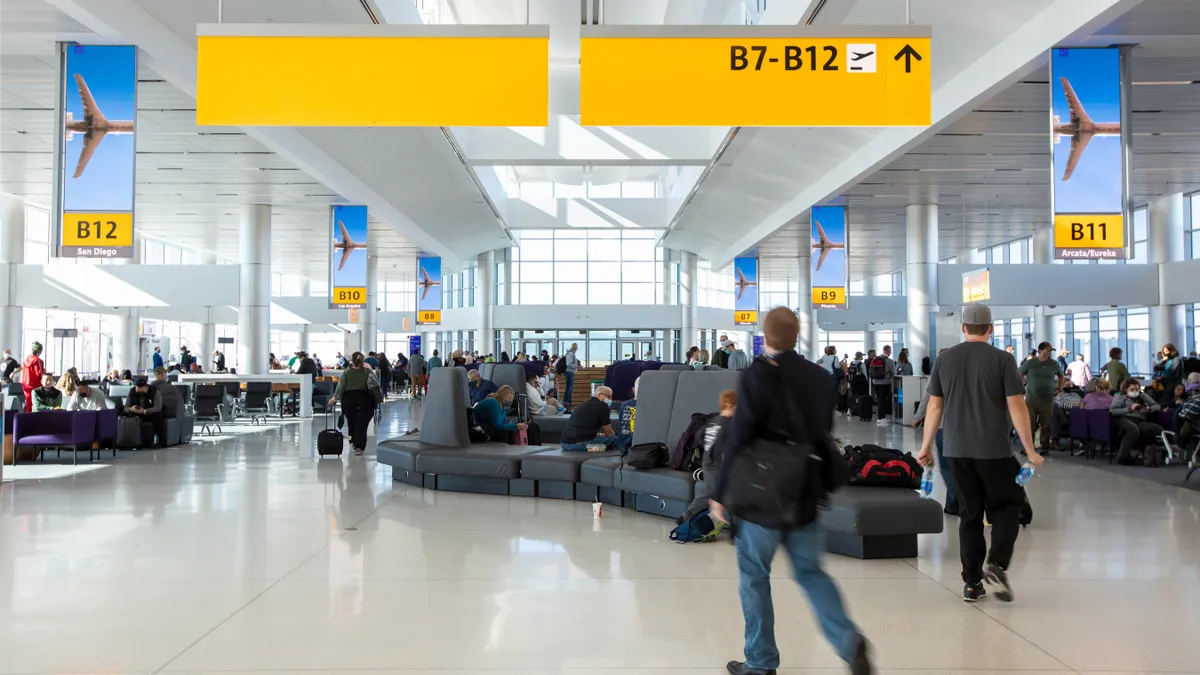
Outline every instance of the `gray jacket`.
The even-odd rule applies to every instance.
[[[727,365],[727,369],[733,371],[745,369],[749,367],[750,361],[744,351],[740,349],[736,349],[729,354]]]
[[[1136,419],[1145,420],[1148,413],[1159,412],[1161,409],[1160,405],[1151,398],[1144,392],[1140,392],[1138,396],[1133,398],[1128,397],[1125,393],[1121,392],[1114,396],[1110,409],[1111,415],[1119,417],[1124,416],[1131,417]],[[1147,410],[1135,412],[1131,409],[1134,403],[1139,403],[1146,407]]]
[[[574,373],[578,370],[579,362],[575,350],[569,350],[565,355],[566,372]]]
[[[915,414],[915,421],[920,422],[926,418],[928,405],[931,397],[931,392],[927,389],[923,397],[920,402]],[[944,426],[944,417],[942,422],[939,426],[939,429]]]

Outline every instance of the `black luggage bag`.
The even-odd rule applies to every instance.
[[[328,407],[326,414],[326,422],[327,428],[318,433],[317,440],[317,451],[319,456],[334,455],[340,457],[342,454],[344,446],[344,434],[338,429],[329,427],[329,421],[336,405]]]
[[[854,415],[863,421],[871,422],[873,418],[874,398],[869,395],[863,395],[856,398],[854,404]]]

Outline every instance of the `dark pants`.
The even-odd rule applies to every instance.
[[[388,394],[392,378],[391,370],[381,369],[379,375],[381,392],[385,398]]]
[[[367,432],[369,424],[374,416],[375,403],[374,396],[367,390],[350,390],[343,393],[342,400],[343,412],[345,416],[351,444],[355,450],[364,450],[367,442]]]
[[[1069,421],[1072,410],[1059,407],[1060,406],[1054,405],[1051,415],[1051,439],[1056,442],[1065,437],[1069,437]]]
[[[739,592],[745,623],[745,644],[744,651],[746,666],[769,671],[778,668],[780,659],[775,637],[775,620],[771,590],[771,564],[780,545],[785,548],[791,561],[795,580],[806,592],[819,626],[836,653],[849,663],[858,642],[859,630],[847,615],[838,587],[820,565],[821,534],[817,525],[786,532],[767,528],[738,519],[735,543],[739,574]]]
[[[985,560],[1006,570],[1010,564],[1019,530],[1020,511],[1025,499],[1024,489],[1014,481],[1021,467],[1014,457],[999,459],[950,458],[949,462],[953,472],[959,498],[959,535],[963,582],[976,585],[982,581]],[[993,526],[990,551],[984,539],[984,513]]]
[[[565,372],[566,383],[564,397],[563,395],[560,399],[563,405],[570,407],[572,404],[574,380],[575,380],[575,373],[570,371]]]
[[[1031,425],[1031,435],[1037,433],[1036,442],[1038,450],[1048,450],[1050,446],[1052,417],[1054,405],[1052,400],[1038,400],[1026,399],[1026,405],[1029,413]]]
[[[1116,424],[1119,441],[1118,461],[1131,461],[1133,451],[1140,443],[1147,444],[1152,443],[1164,431],[1160,425],[1126,416],[1116,418]]]
[[[954,478],[953,472],[944,454],[943,445],[943,429],[938,429],[935,436],[935,446],[937,463],[939,474],[942,478],[947,490],[947,496],[945,506],[946,510],[952,512],[959,512],[959,501],[956,484]]]
[[[879,418],[882,419],[892,414],[892,385],[888,384],[872,384],[875,392]]]

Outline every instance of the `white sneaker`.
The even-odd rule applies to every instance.
[[[889,420],[885,419],[880,419],[875,423],[880,426],[885,426],[889,424]]]

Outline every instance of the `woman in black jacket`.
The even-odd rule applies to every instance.
[[[379,380],[382,393],[385,398],[387,397],[392,378],[391,371],[391,365],[384,352],[380,351],[377,355],[377,359],[379,364]]]

